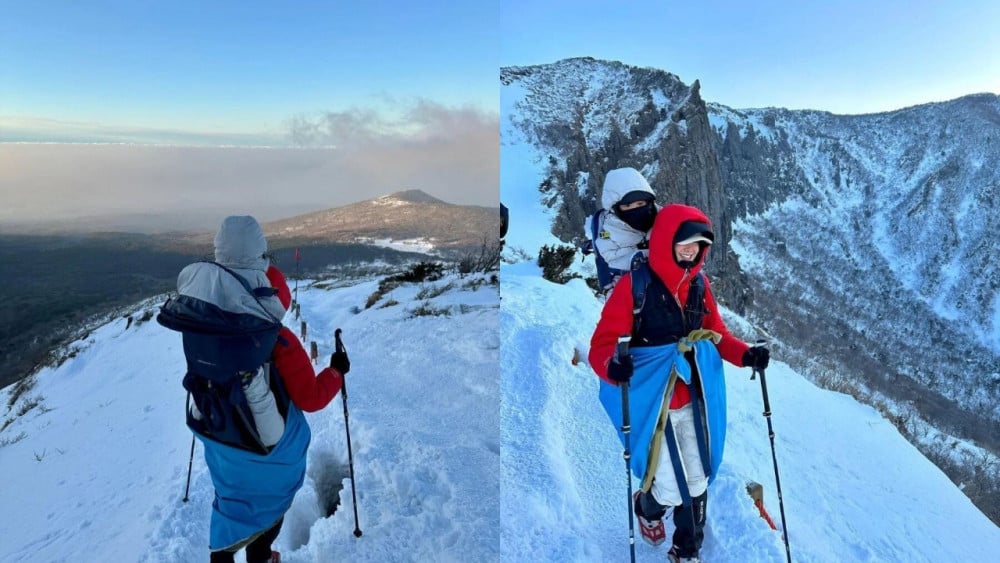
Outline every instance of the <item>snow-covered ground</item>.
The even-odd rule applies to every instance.
[[[499,538],[500,485],[498,292],[483,276],[448,276],[439,281],[399,286],[368,310],[364,303],[378,286],[377,278],[341,288],[328,283],[299,283],[302,317],[308,324],[307,340],[318,340],[320,362],[328,360],[335,328],[341,328],[352,362],[347,388],[362,538],[355,538],[342,403],[339,396],[324,410],[306,416],[313,432],[305,484],[297,495],[276,544],[286,562],[367,561],[501,561]],[[74,345],[79,352],[60,366],[40,371],[35,387],[7,409],[12,386],[0,391],[1,420],[14,419],[0,434],[0,561],[94,561],[195,562],[208,560],[208,526],[213,490],[199,444],[195,450],[189,503],[182,503],[192,436],[184,424],[183,355],[180,336],[150,320],[136,326],[119,317]],[[33,396],[42,401],[19,418],[13,415]],[[326,508],[340,496],[338,512],[327,518]],[[300,322],[288,315],[285,322],[298,335]],[[418,307],[438,315],[414,315]]]
[[[434,255],[438,254],[438,250],[433,239],[422,238],[424,237],[417,238],[396,240],[390,239],[376,239],[369,237],[358,237],[355,242],[399,251],[418,252],[430,255]]]
[[[543,280],[536,265],[522,263],[502,266],[501,339],[501,454],[504,489],[501,502],[502,540],[505,561],[626,561],[628,557],[627,483],[621,443],[598,401],[598,380],[587,364],[571,365],[574,346],[585,352],[602,306],[580,279],[561,286]],[[934,562],[943,561],[992,562],[1000,551],[1000,531],[935,467],[874,410],[845,395],[819,389],[776,359],[766,374],[792,557],[797,562]],[[750,381],[750,370],[727,365],[728,425],[725,457],[718,477],[709,490],[708,519],[702,557],[709,562],[785,562],[782,536],[766,527],[744,489],[747,480],[764,483],[766,508],[780,528],[779,507],[759,380]],[[664,561],[669,543],[654,549],[637,539],[638,561]]]

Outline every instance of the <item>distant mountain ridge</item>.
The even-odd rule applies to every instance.
[[[420,190],[407,190],[334,208],[263,224],[269,242],[280,244],[285,241],[309,242],[316,241],[355,243],[373,239],[380,240],[401,240],[424,239],[438,249],[449,250],[468,249],[480,246],[485,241],[499,239],[499,209],[446,203]]]
[[[447,257],[456,257],[481,246],[485,242],[499,239],[499,209],[447,203],[420,190],[406,190],[341,206],[262,223],[269,247],[275,249],[304,245],[327,244],[349,244],[378,245],[387,241],[408,241],[414,252],[423,252],[428,249]],[[188,248],[210,249],[214,238],[214,231],[191,233],[169,233],[157,236],[157,240],[165,241],[168,246],[178,245]]]
[[[717,236],[707,267],[717,295],[727,306],[744,313],[775,338],[775,353],[824,385],[865,397],[956,481],[974,480],[986,463],[946,451],[948,435],[971,439],[989,452],[982,459],[996,460],[1000,443],[1000,333],[1000,196],[1000,95],[980,94],[883,113],[854,116],[776,108],[736,109],[702,100],[698,80],[688,86],[670,72],[580,57],[545,65],[501,68],[501,106],[514,109],[501,117],[502,136],[533,146],[539,160],[539,203],[554,210],[553,234],[570,243],[583,238],[582,220],[599,206],[601,186],[608,170],[631,165],[644,173],[662,203],[680,202],[701,207],[713,221]],[[1000,477],[964,490],[996,521],[1000,523]]]
[[[499,238],[499,205],[495,208],[447,203],[420,190],[406,190],[342,206],[290,216],[286,218],[262,223],[270,245],[278,247],[300,244],[338,243],[343,244],[371,244],[378,241],[422,241],[421,248],[431,248],[447,255],[455,255],[481,246],[484,240],[493,241]],[[193,212],[189,219],[170,219],[176,227],[168,232],[147,233],[143,226],[162,219],[152,214],[85,218],[75,221],[46,223],[0,228],[0,232],[146,240],[157,248],[182,249],[211,247],[215,228],[207,229],[195,225],[217,223],[225,214],[202,210]]]

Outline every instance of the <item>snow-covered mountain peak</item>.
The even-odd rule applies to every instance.
[[[432,196],[421,190],[413,189],[392,193],[370,200],[375,205],[390,205],[425,204],[445,204],[445,202]]]
[[[521,90],[517,118],[532,137],[532,143],[564,150],[567,135],[582,135],[590,149],[596,149],[615,127],[627,132],[633,124],[642,131],[652,119],[658,121],[674,113],[691,93],[693,88],[682,83],[677,76],[661,70],[629,66],[619,62],[598,60],[587,57],[568,59],[550,64],[525,67],[501,67],[501,81],[508,93],[513,87]],[[566,131],[567,121],[576,125],[577,131]]]

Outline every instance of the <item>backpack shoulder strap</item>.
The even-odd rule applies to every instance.
[[[227,272],[238,281],[247,291],[249,293],[255,297],[267,297],[277,295],[277,289],[270,287],[252,288],[246,278],[229,268],[217,262],[206,260],[202,262],[213,264]]]
[[[600,233],[600,227],[602,215],[606,212],[603,208],[597,210],[591,217],[590,231],[591,239],[592,241],[596,241],[599,237]]]
[[[630,270],[633,302],[633,336],[638,333],[641,318],[640,315],[645,303],[648,286],[651,280],[647,256],[640,251],[635,253],[632,258]]]
[[[684,309],[684,318],[688,330],[695,330],[701,328],[704,317],[706,313],[705,298],[707,291],[707,278],[703,271],[699,271],[697,275],[691,280],[688,294]]]
[[[694,294],[697,299],[703,299],[705,294],[706,286],[706,277],[703,271],[699,271],[697,275],[692,279],[690,283],[689,296]]]

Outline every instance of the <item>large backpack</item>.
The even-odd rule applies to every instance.
[[[234,271],[218,263],[205,261],[227,271],[257,302],[268,318],[247,313],[237,313],[225,310],[213,303],[185,294],[169,299],[161,308],[156,320],[163,326],[182,333],[187,370],[182,383],[200,416],[195,416],[190,406],[187,410],[187,424],[194,431],[206,438],[255,453],[268,454],[269,448],[263,442],[254,421],[254,417],[243,387],[252,377],[266,376],[282,419],[286,419],[289,400],[287,392],[273,365],[265,367],[278,340],[282,323],[267,312],[259,299],[274,295],[274,288],[252,288],[247,280]]]
[[[588,254],[592,252],[595,256],[595,260],[598,284],[601,289],[605,291],[610,290],[615,280],[622,276],[626,271],[621,269],[611,268],[607,262],[601,255],[596,242],[601,237],[609,237],[608,232],[603,229],[603,224],[608,211],[602,208],[596,211],[590,218],[588,224],[588,232],[589,238],[584,244],[583,250],[584,254]]]

